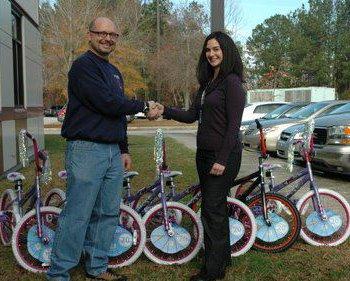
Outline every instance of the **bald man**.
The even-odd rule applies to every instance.
[[[65,118],[62,128],[62,135],[67,141],[66,157],[67,183],[67,201],[59,219],[59,226],[56,231],[51,260],[51,266],[47,274],[48,280],[70,281],[69,270],[77,265],[84,250],[85,267],[88,280],[114,280],[125,281],[126,277],[107,270],[108,260],[108,253],[118,221],[119,207],[121,198],[123,174],[124,170],[130,168],[131,160],[128,149],[126,130],[126,114],[134,114],[140,112],[146,113],[149,118],[156,118],[159,114],[153,102],[146,103],[134,100],[128,100],[124,95],[124,85],[122,75],[116,67],[109,63],[108,58],[114,48],[119,35],[113,22],[107,18],[98,18],[91,22],[87,36],[89,41],[90,49],[74,61],[68,74],[68,96],[69,100]]]

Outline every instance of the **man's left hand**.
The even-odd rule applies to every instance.
[[[125,153],[121,155],[122,162],[124,170],[130,170],[131,168],[132,161],[131,158],[130,154]]]
[[[224,172],[225,168],[226,167],[218,163],[214,163],[210,172],[210,174],[218,176],[221,176]]]

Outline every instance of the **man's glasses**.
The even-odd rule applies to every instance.
[[[100,31],[89,30],[89,32],[90,32],[97,35],[102,39],[108,38],[107,37],[109,34],[110,39],[114,41],[119,37],[119,34],[117,33],[112,32],[110,33],[103,31],[100,32]]]

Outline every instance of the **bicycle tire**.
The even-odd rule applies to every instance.
[[[312,198],[315,193],[313,190],[308,192],[302,196],[298,202],[297,207],[301,215],[302,227],[300,235],[304,241],[311,245],[318,246],[337,246],[341,244],[347,240],[350,235],[350,206],[346,199],[341,195],[333,190],[325,189],[319,189],[320,198],[323,206],[325,209],[330,210],[336,214],[342,214],[337,217],[342,219],[340,228],[333,233],[325,236],[323,235],[319,235],[311,231],[307,226],[306,221],[309,216],[312,215],[311,210],[315,211],[312,202]],[[330,204],[326,206],[326,198],[330,198]],[[309,211],[309,206],[312,207]],[[338,212],[334,212],[335,209]]]
[[[116,268],[130,265],[137,260],[142,253],[146,242],[146,230],[144,224],[140,215],[134,210],[128,206],[121,204],[120,209],[119,221],[119,225],[131,232],[133,237],[132,246],[128,250],[124,252],[120,255],[113,257],[109,257],[108,268]],[[119,239],[123,239],[120,236]]]
[[[59,188],[53,188],[47,193],[43,201],[43,205],[46,206],[50,206],[60,208],[62,209],[65,201],[66,201],[66,193],[62,190]]]
[[[27,245],[27,241],[28,233],[32,227],[35,227],[36,219],[36,211],[37,210],[33,209],[25,215],[17,225],[15,229],[13,234],[12,245],[12,249],[15,257],[20,266],[29,271],[36,273],[43,273],[47,271],[49,267],[49,263],[44,263],[33,257],[29,251]],[[41,215],[42,225],[48,228],[53,231],[55,231],[58,224],[58,218],[61,210],[54,207],[47,206],[40,208]]]
[[[229,218],[237,220],[241,223],[244,228],[244,233],[242,237],[235,243],[231,245],[231,257],[237,257],[244,254],[250,250],[253,245],[255,241],[257,228],[255,219],[254,215],[249,208],[249,207],[237,199],[229,197],[227,199]]]
[[[17,197],[12,189],[6,189],[2,194],[0,198],[0,212],[4,212],[6,219],[4,222],[0,223],[0,238],[4,246],[8,246],[11,244],[12,234],[13,236],[13,231],[16,225],[20,219],[20,216],[14,207],[13,203]]]
[[[175,253],[166,253],[158,249],[153,243],[151,237],[154,230],[161,229],[167,235],[168,235],[164,229],[163,220],[163,207],[161,203],[153,207],[147,212],[143,218],[146,230],[146,243],[144,248],[144,252],[147,257],[154,262],[163,265],[182,264],[188,262],[196,256],[201,247],[203,239],[203,226],[197,214],[191,209],[185,205],[177,202],[167,202],[167,207],[169,214],[169,219],[173,226],[177,226],[176,221],[179,220],[178,215],[179,210],[181,213],[181,224],[180,228],[186,229],[187,232],[191,239],[190,243],[183,249]]]
[[[301,227],[301,221],[299,213],[295,205],[288,199],[280,194],[272,193],[266,193],[266,198],[268,213],[270,218],[275,217],[283,223],[284,230],[286,233],[270,241],[263,241],[262,236],[269,238],[269,236],[264,236],[270,234],[273,229],[268,226],[262,217],[262,209],[261,196],[258,195],[249,200],[247,204],[252,211],[257,221],[257,236],[253,246],[254,249],[264,252],[281,252],[286,250],[294,244],[299,235]],[[281,227],[281,225],[276,225],[271,227]]]

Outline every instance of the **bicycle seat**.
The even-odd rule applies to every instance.
[[[124,172],[124,180],[129,178],[130,179],[131,179],[135,176],[139,175],[139,173],[135,171],[128,171]]]
[[[14,182],[18,180],[25,180],[25,178],[23,174],[18,172],[12,172],[8,174],[7,175],[7,179],[12,182]]]
[[[262,165],[264,170],[269,171],[270,171],[276,170],[281,168],[283,167],[279,164],[263,163]]]
[[[173,180],[171,179],[177,176],[182,175],[182,172],[178,171],[170,171],[165,173],[164,172],[164,176],[165,180]]]
[[[60,179],[65,180],[67,179],[67,174],[66,170],[60,170],[62,171],[58,172],[58,174],[57,174]]]

